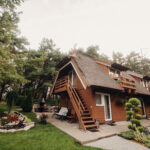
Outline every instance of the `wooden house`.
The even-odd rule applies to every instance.
[[[141,75],[130,70],[130,69],[119,64],[107,62],[102,60],[92,58],[84,54],[78,52],[74,52],[73,54],[63,59],[57,66],[58,72],[55,78],[53,85],[51,89],[51,94],[60,95],[60,106],[68,107],[71,111],[71,114],[77,117],[79,123],[79,127],[84,130],[97,128],[96,122],[103,123],[122,121],[126,120],[125,102],[131,97],[138,97],[141,101],[141,113],[144,118],[150,118],[150,87],[149,80],[150,82],[150,77]]]

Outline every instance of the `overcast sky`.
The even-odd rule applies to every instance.
[[[37,49],[41,40],[43,37],[52,38],[56,44],[62,51],[66,52],[70,50],[75,44],[79,47],[87,48],[90,45],[99,45],[101,53],[104,53],[110,57],[113,51],[119,51],[125,54],[127,54],[133,50],[138,52],[143,51],[143,54],[150,57],[150,0],[26,0],[20,8],[23,13],[20,17],[20,21],[19,26],[22,35],[23,35],[28,39],[30,43],[30,47]]]

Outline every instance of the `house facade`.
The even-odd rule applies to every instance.
[[[141,103],[139,107],[141,108],[141,113],[144,118],[150,118],[150,87],[149,85],[150,77],[141,75],[130,70],[130,69],[118,64],[102,61],[104,60],[95,59],[78,52],[74,52],[73,54],[63,59],[57,66],[58,72],[55,78],[53,85],[51,89],[51,94],[60,95],[60,107],[67,107],[70,111],[72,116],[73,116],[77,119],[79,123],[79,127],[84,130],[91,129],[96,129],[97,127],[96,122],[102,123],[122,121],[126,120],[125,102],[132,97],[136,97],[140,99]]]

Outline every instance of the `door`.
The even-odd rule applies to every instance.
[[[96,95],[96,106],[104,106],[105,121],[109,121],[112,120],[111,106],[110,95],[108,94],[97,92],[96,93],[95,97]]]
[[[146,117],[145,106],[144,107],[144,102],[141,98],[140,103],[141,101],[141,108],[143,117]]]
[[[104,95],[104,106],[105,116],[105,120],[108,121],[112,120],[111,111],[110,97],[109,95]]]

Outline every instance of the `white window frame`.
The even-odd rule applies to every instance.
[[[96,103],[96,106],[104,106],[104,101],[102,97],[104,96],[102,93],[97,92],[95,93],[95,100],[96,100],[96,94],[101,95],[101,104],[98,104]],[[96,102],[97,102],[97,101]]]

